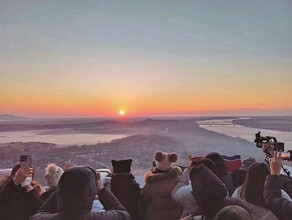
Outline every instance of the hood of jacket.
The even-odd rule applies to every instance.
[[[170,194],[176,183],[182,173],[181,168],[177,166],[173,166],[169,171],[161,173],[153,173],[150,171],[144,174],[144,182],[149,185],[154,193],[160,196],[162,196]]]
[[[57,188],[58,206],[59,211],[63,212],[68,214],[69,213],[73,214],[82,210],[86,212],[91,210],[94,198],[97,193],[97,180],[95,172],[93,169],[86,167],[76,167],[65,171],[60,180]],[[71,211],[74,210],[74,212]]]
[[[223,201],[224,199],[227,195],[227,190],[225,186],[217,176],[210,170],[206,167],[204,166],[200,166],[200,167],[193,169],[190,176],[192,187],[192,192],[194,196],[197,203],[204,206],[206,205],[209,206],[215,205]]]

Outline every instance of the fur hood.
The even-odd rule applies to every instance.
[[[144,176],[144,182],[147,184],[156,183],[162,181],[173,179],[179,180],[178,179],[180,175],[181,177],[182,172],[181,168],[177,166],[173,166],[170,170],[164,173],[153,173],[150,171],[146,172]]]

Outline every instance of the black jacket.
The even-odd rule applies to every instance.
[[[279,176],[274,175],[270,175],[266,177],[266,179],[264,189],[264,197],[266,206],[278,217],[283,220],[286,220],[291,219],[292,213],[292,202],[282,198],[281,191],[281,181]]]
[[[41,205],[41,202],[39,197],[35,191],[36,190],[31,190],[30,192],[26,192],[26,189],[21,187],[20,185],[16,186],[13,181],[12,178],[2,190],[0,194],[0,219],[11,220],[27,220],[31,216],[37,212]]]
[[[224,183],[227,190],[229,194],[229,197],[231,197],[235,189],[233,181],[231,174],[232,173],[226,172],[224,175],[220,176],[219,177],[220,180]]]
[[[246,170],[238,169],[240,170],[235,170],[235,171],[231,173],[232,178],[234,187],[236,188],[242,185],[243,185],[243,184],[245,180],[247,171]],[[231,194],[230,196],[232,196]]]
[[[126,209],[129,213],[131,217],[131,220],[138,220],[139,218],[139,211],[138,206],[140,198],[140,187],[138,183],[136,181],[134,176],[130,173],[120,173],[118,174],[113,174],[112,178],[111,179],[111,190],[112,192],[122,204]]]
[[[55,186],[54,188],[50,188],[40,196],[42,202],[44,203],[56,190]]]
[[[225,186],[219,178],[210,170],[206,166],[201,166],[192,171],[190,176],[192,184],[192,188],[194,197],[198,205],[197,209],[191,214],[195,216],[198,215],[208,216],[206,217],[213,219],[218,211],[227,206],[232,205],[237,205],[242,207],[248,211],[248,207],[243,204],[239,199],[227,197],[227,190]]]
[[[106,211],[102,213],[91,212],[93,201],[97,192],[97,179],[94,171],[88,168],[82,167],[77,167],[70,169],[63,174],[59,182],[56,193],[53,194],[47,201],[38,213],[31,218],[31,220],[130,220],[130,216],[122,205],[110,191],[106,188],[98,192],[98,196]]]

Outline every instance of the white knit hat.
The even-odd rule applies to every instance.
[[[154,157],[156,161],[156,167],[160,170],[165,171],[167,171],[174,165],[172,164],[178,160],[178,155],[175,153],[157,152],[156,152],[154,156]]]
[[[64,172],[62,168],[58,166],[57,167],[54,163],[50,163],[52,164],[47,165],[45,174],[44,179],[45,177],[45,181],[47,185],[47,186],[51,187],[55,187],[57,186],[59,181],[61,177]]]

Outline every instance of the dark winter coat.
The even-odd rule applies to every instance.
[[[236,188],[234,186],[232,178],[231,173],[227,172],[223,175],[219,176],[219,179],[224,183],[229,194],[229,197],[231,197],[233,193]]]
[[[247,206],[244,205],[239,199],[231,198],[227,197],[227,190],[225,186],[219,178],[210,170],[206,166],[202,166],[192,171],[190,178],[191,178],[193,194],[198,205],[197,209],[192,215],[194,216],[199,215],[203,215],[213,219],[218,211],[227,206],[232,205],[237,205],[244,208],[244,209],[248,210]]]
[[[39,197],[35,191],[36,190],[31,190],[30,192],[26,192],[25,188],[21,187],[21,185],[16,186],[13,181],[12,178],[2,190],[0,194],[0,219],[11,220],[26,220],[31,216],[37,212],[41,205],[41,202]]]
[[[242,169],[238,169],[240,170],[236,170],[231,173],[232,178],[234,187],[236,188],[242,185],[243,185],[243,184],[245,180],[247,171]]]
[[[120,173],[118,174],[113,174],[111,180],[111,190],[112,192],[122,204],[130,215],[131,216],[131,220],[138,220],[139,218],[139,211],[138,207],[140,196],[140,187],[138,183],[136,181],[134,176],[130,173]]]
[[[145,185],[142,191],[142,199],[147,202],[147,208],[146,219],[151,220],[175,220],[179,219],[181,214],[181,210],[178,204],[172,199],[171,194],[172,191],[177,182],[179,177],[182,173],[179,167],[173,166],[168,172],[162,173],[157,173],[147,172],[144,176]]]
[[[264,193],[265,205],[278,217],[283,220],[286,220],[291,219],[292,213],[292,202],[282,198],[281,191],[281,181],[279,176],[274,175],[270,175],[266,177],[266,179],[264,187]]]
[[[54,188],[50,188],[45,192],[43,194],[42,193],[40,197],[43,203],[56,191],[56,190],[55,186]]]
[[[100,213],[91,212],[93,201],[97,192],[97,181],[95,172],[91,169],[83,167],[76,167],[65,171],[60,180],[56,192],[48,200],[44,205],[48,207],[42,207],[40,212],[33,216],[30,220],[130,220],[130,216],[122,205],[111,192],[109,189],[105,188],[98,192],[99,200],[107,211]],[[59,210],[54,210],[56,202]],[[44,210],[50,210],[50,212],[44,212]]]

